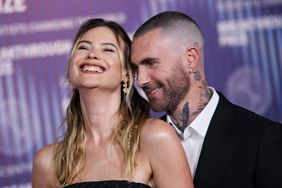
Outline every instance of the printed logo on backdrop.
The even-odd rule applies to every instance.
[[[278,29],[282,29],[282,16],[278,14],[264,14],[261,16],[252,16],[252,15],[244,17],[232,17],[217,21],[216,26],[217,31],[218,35],[218,43],[220,47],[235,47],[248,46],[250,43],[249,34],[253,35],[253,32],[260,31],[265,31]],[[282,5],[282,0],[257,0],[235,1],[228,1],[218,0],[216,3],[216,9],[219,15],[229,13],[230,15],[234,14],[238,14],[238,11],[242,11],[244,9],[250,10],[260,8],[268,7],[273,6],[273,7],[277,6]]]
[[[117,12],[115,13],[109,13],[92,15],[78,16],[61,18],[44,20],[34,21],[27,20],[26,22],[19,22],[3,24],[1,22],[0,29],[0,37],[9,36],[15,36],[31,34],[42,33],[50,32],[65,31],[70,30],[77,29],[81,23],[87,19],[95,17],[99,17],[104,18],[108,20],[112,20],[122,24],[126,23],[127,19],[126,13],[122,12]]]
[[[4,14],[19,13],[25,12],[27,9],[26,1],[24,0],[0,0],[0,14]]]
[[[1,99],[0,108],[1,117],[0,124],[1,124],[0,129],[0,153],[4,154],[8,156],[18,156],[30,151],[33,147],[31,139],[33,135],[30,135],[30,131],[27,131],[28,127],[23,126],[23,122],[28,122],[27,117],[28,119],[28,110],[27,105],[25,101],[21,101],[16,98],[11,98]]]
[[[237,69],[231,73],[226,83],[226,92],[228,97],[233,103],[237,104],[257,113],[262,115],[267,111],[271,104],[272,100],[272,94],[270,85],[267,81],[263,76],[259,70],[251,66],[242,66]]]
[[[2,75],[3,76],[12,75],[14,72],[13,64],[11,60],[7,59],[1,59],[0,57],[0,79]]]

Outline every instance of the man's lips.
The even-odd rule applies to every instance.
[[[143,89],[147,96],[149,97],[155,95],[160,89],[160,87],[148,88],[144,87]]]

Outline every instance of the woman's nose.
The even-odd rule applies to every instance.
[[[87,58],[92,59],[98,60],[99,59],[98,55],[92,52],[89,53]]]

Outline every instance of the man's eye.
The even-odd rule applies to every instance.
[[[148,61],[148,63],[147,61],[145,65],[148,66],[152,66],[157,63],[154,61]]]

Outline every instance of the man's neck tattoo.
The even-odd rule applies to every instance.
[[[194,73],[193,71],[194,77],[194,79],[197,81],[201,80],[200,72],[199,71],[195,71]]]
[[[206,106],[210,100],[213,94],[211,89],[209,88],[206,80],[201,80],[201,77],[198,71],[194,72],[194,78],[196,81],[200,81],[199,89],[201,91],[197,107],[196,108],[194,112],[194,110],[190,112],[189,104],[190,103],[186,102],[183,107],[182,112],[176,112],[172,114],[168,113],[172,121],[177,128],[183,132],[188,127],[189,123],[193,121],[202,111]]]
[[[201,92],[199,101],[196,111],[191,114],[192,117],[196,116],[202,112],[202,111],[206,106],[210,100],[212,96],[212,90],[208,87],[207,82],[206,80],[202,80],[202,84],[198,87],[202,90]]]
[[[186,102],[183,107],[182,113],[177,113],[177,112],[174,114],[170,115],[171,118],[174,124],[177,128],[183,132],[184,132],[185,128],[188,127],[189,123],[189,109],[188,102]]]

